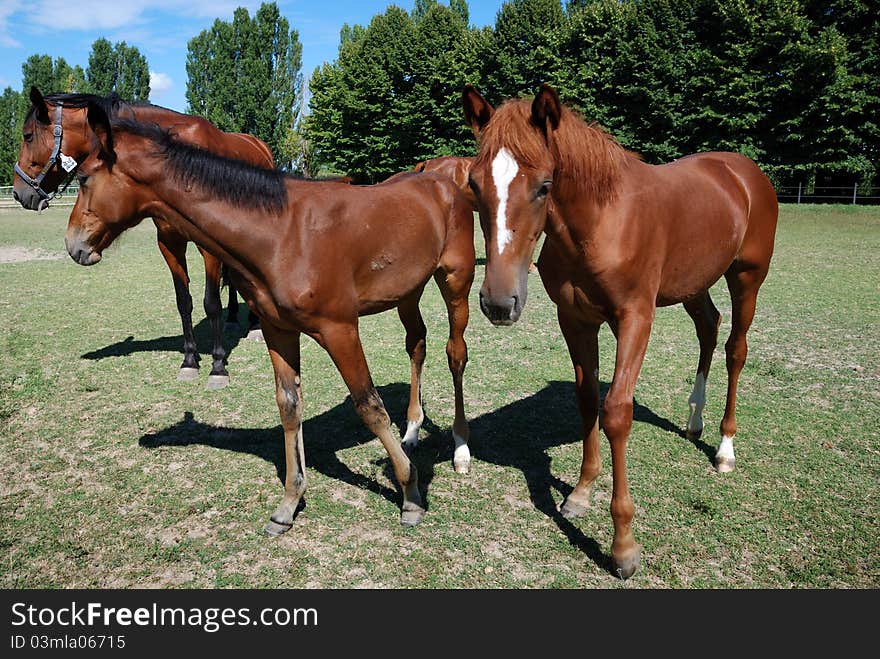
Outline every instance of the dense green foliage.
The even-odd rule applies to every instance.
[[[145,101],[149,100],[150,82],[148,62],[136,47],[126,45],[124,41],[112,45],[107,39],[99,38],[92,45],[87,68],[83,69],[80,65],[70,66],[62,56],[54,60],[48,55],[32,54],[22,65],[22,86],[20,92],[8,86],[0,98],[0,185],[10,185],[13,179],[12,164],[17,160],[21,139],[21,129],[24,117],[30,105],[29,90],[34,85],[44,94],[57,92],[64,93],[90,93],[106,95],[114,91],[126,100]]]
[[[296,169],[298,157],[298,141],[293,133],[300,111],[302,92],[301,59],[302,49],[297,30],[290,30],[288,20],[281,15],[275,2],[262,4],[253,17],[242,6],[237,9],[231,22],[216,20],[211,27],[189,41],[186,67],[188,76],[186,96],[190,112],[204,116],[223,130],[250,133],[264,140],[271,149],[279,166]]]
[[[476,83],[492,102],[534,93],[542,81],[557,85],[564,100],[607,128],[627,147],[638,152],[649,162],[664,162],[694,151],[735,150],[754,158],[776,182],[868,183],[876,179],[880,133],[877,122],[880,92],[878,13],[856,0],[572,0],[563,6],[560,0],[512,0],[502,5],[492,29],[468,26],[465,0],[453,0],[448,8],[433,0],[419,0],[411,15],[392,5],[367,26],[344,27],[337,61],[318,68],[311,77],[311,114],[306,123],[313,165],[348,172],[363,180],[378,180],[421,159],[448,153],[472,153],[473,141],[463,128],[458,100],[462,82]]]
[[[146,59],[134,46],[129,46],[123,41],[112,45],[107,39],[101,38],[94,42],[85,74],[86,78],[85,90],[90,93],[105,95],[115,92],[124,99],[134,101],[149,101],[150,84],[149,67]]]

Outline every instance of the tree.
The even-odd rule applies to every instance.
[[[444,7],[435,0],[418,0],[411,14],[393,5],[373,18],[368,27],[344,25],[340,35],[339,55],[336,62],[317,68],[310,81],[310,112],[305,123],[305,134],[313,161],[336,172],[345,172],[360,181],[374,182],[396,172],[411,168],[416,161],[446,154],[466,155],[474,151],[472,136],[461,120],[460,95],[465,82],[480,83],[480,63],[485,60],[486,32],[469,28],[467,4],[461,0]]]
[[[124,40],[113,45],[105,38],[100,38],[93,43],[85,76],[89,92],[102,96],[115,92],[124,99],[134,101],[149,101],[149,68],[147,60],[136,47],[128,46]]]
[[[31,85],[35,86],[44,94],[48,93],[59,92],[69,93],[82,91],[85,85],[84,73],[80,66],[71,67],[64,59],[59,57],[53,61],[50,55],[35,55],[30,56],[22,65],[23,82],[22,89],[25,93],[29,92]]]
[[[232,22],[216,20],[210,29],[204,31],[189,41],[186,67],[188,76],[186,96],[190,112],[204,116],[224,130],[250,133],[265,141],[275,155],[277,165],[290,169],[296,159],[296,141],[291,139],[290,133],[295,127],[301,111],[302,91],[301,59],[302,49],[298,33],[279,12],[275,2],[262,4],[253,17],[242,6],[235,10]]]
[[[21,94],[17,92],[10,87],[6,87],[0,99],[0,166],[3,172],[2,185],[11,185],[13,177],[13,166],[17,159],[22,138],[21,133],[23,118],[27,106]]]

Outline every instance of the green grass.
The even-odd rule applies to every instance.
[[[636,539],[644,546],[641,570],[625,584],[609,574],[611,461],[606,441],[601,442],[604,465],[588,515],[569,524],[552,511],[577,479],[581,450],[570,363],[549,302],[537,276],[530,277],[530,298],[522,321],[510,328],[493,328],[474,303],[484,273],[479,265],[473,295],[465,389],[474,458],[471,474],[462,478],[451,469],[452,389],[444,352],[446,329],[445,310],[434,284],[428,286],[422,307],[429,333],[424,385],[427,424],[415,460],[427,489],[428,512],[422,525],[407,530],[398,526],[398,498],[384,449],[361,425],[333,363],[313,341],[302,340],[308,499],[291,532],[276,540],[263,537],[260,530],[280,497],[281,434],[266,346],[229,336],[231,385],[223,391],[205,391],[210,336],[200,307],[204,276],[195,248],[189,250],[203,371],[199,382],[176,382],[182,345],[171,280],[157,249],[151,222],[129,231],[95,268],[79,268],[63,251],[67,208],[42,214],[0,210],[0,249],[18,247],[51,259],[0,263],[0,587],[505,587],[877,588],[880,584],[878,509],[880,474],[880,208],[785,206],[770,276],[762,289],[740,388],[736,472],[718,476],[711,467],[725,384],[723,345],[729,326],[729,301],[723,282],[712,294],[725,319],[709,385],[704,438],[694,444],[681,437],[698,348],[690,320],[680,307],[659,310],[636,395],[637,412],[628,454]],[[396,313],[362,319],[362,334],[371,371],[395,423],[404,422],[409,366]],[[611,379],[614,341],[605,327],[600,336],[602,383]]]

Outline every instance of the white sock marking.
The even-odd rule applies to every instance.
[[[455,445],[453,463],[456,468],[462,468],[467,469],[471,460],[471,454],[468,446],[466,440],[460,437],[454,432],[452,432]]]
[[[414,446],[418,443],[419,437],[419,431],[423,421],[423,416],[421,421],[408,421],[407,425],[407,429],[403,438],[402,443]]]
[[[705,405],[706,397],[706,379],[703,373],[698,373],[695,382],[693,390],[689,398],[690,413],[687,424],[687,430],[690,432],[697,432],[703,430],[703,424],[702,413]]]
[[[498,253],[502,254],[506,246],[512,238],[512,232],[507,228],[506,215],[509,187],[519,170],[518,164],[507,149],[502,147],[494,159],[491,166],[493,180],[498,197],[498,204],[496,218],[496,237]]]
[[[716,454],[716,458],[724,458],[730,460],[735,460],[733,440],[733,436],[729,436],[723,435],[721,441],[719,448]]]

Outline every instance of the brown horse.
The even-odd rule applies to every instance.
[[[432,172],[450,178],[461,190],[475,211],[477,210],[476,198],[469,186],[469,170],[474,158],[451,156],[442,156],[417,163],[412,170],[416,172]]]
[[[26,209],[41,210],[91,151],[90,130],[86,120],[86,109],[89,102],[101,104],[109,115],[154,123],[173,131],[178,138],[224,156],[235,158],[263,167],[274,168],[273,156],[265,143],[252,135],[222,132],[204,118],[181,114],[155,105],[123,103],[117,96],[102,97],[84,94],[51,94],[45,97],[33,86],[30,93],[32,105],[23,125],[23,137],[14,180],[14,197]],[[192,304],[186,258],[188,239],[161,215],[153,216],[160,251],[172,275],[184,338],[184,357],[177,379],[190,380],[198,377],[198,352],[192,326]],[[213,333],[212,369],[208,379],[208,388],[223,388],[229,381],[220,315],[221,262],[215,257],[199,247],[204,262],[206,276],[204,306]],[[237,328],[238,303],[234,287],[230,286],[227,324]],[[251,337],[258,336],[258,318],[250,314]]]
[[[224,158],[175,140],[159,127],[109,119],[99,106],[91,105],[87,116],[95,135],[95,149],[79,167],[84,183],[71,215],[65,241],[72,259],[85,266],[99,262],[103,250],[124,230],[158,211],[180,232],[223,260],[250,308],[259,314],[275,375],[277,400],[284,432],[286,460],[285,495],[265,530],[274,535],[289,530],[306,485],[302,431],[303,406],[300,387],[300,333],[310,336],[328,352],[347,385],[362,421],[383,442],[403,491],[402,524],[417,524],[424,514],[416,471],[392,430],[390,420],[371,378],[358,333],[358,317],[396,308],[406,331],[406,349],[410,356],[412,379],[408,412],[408,436],[416,436],[423,419],[420,390],[426,331],[418,304],[427,281],[434,276],[445,301],[449,319],[448,360],[455,388],[454,436],[465,444],[469,433],[464,411],[462,379],[468,353],[463,336],[468,318],[468,295],[474,275],[473,213],[456,186],[442,177],[413,174],[394,183],[362,187],[336,182],[299,180]]]
[[[667,165],[650,166],[622,148],[612,137],[562,105],[555,90],[545,85],[533,100],[512,100],[494,110],[472,86],[464,88],[464,114],[479,139],[479,152],[470,172],[470,182],[479,202],[480,219],[486,242],[487,268],[479,299],[484,313],[495,325],[510,325],[520,317],[526,300],[526,268],[540,232],[547,234],[538,264],[544,287],[557,306],[558,320],[573,362],[584,437],[582,466],[579,481],[560,509],[567,518],[582,514],[589,502],[591,488],[601,468],[598,442],[599,399],[597,334],[601,323],[608,322],[617,340],[614,376],[602,407],[602,426],[611,444],[613,473],[611,512],[614,524],[612,559],[617,575],[626,579],[637,569],[641,553],[631,531],[633,508],[626,477],[625,450],[632,424],[634,388],[647,346],[656,307],[682,303],[696,325],[701,350],[687,428],[692,438],[701,435],[706,382],[721,318],[707,291],[723,274],[732,296],[732,331],[726,345],[728,376],[727,404],[721,426],[721,444],[716,456],[717,471],[730,471],[734,467],[735,404],[738,379],[746,357],[746,334],[754,316],[757,292],[769,269],[778,211],[774,188],[753,161],[735,153],[706,153],[688,156]]]

